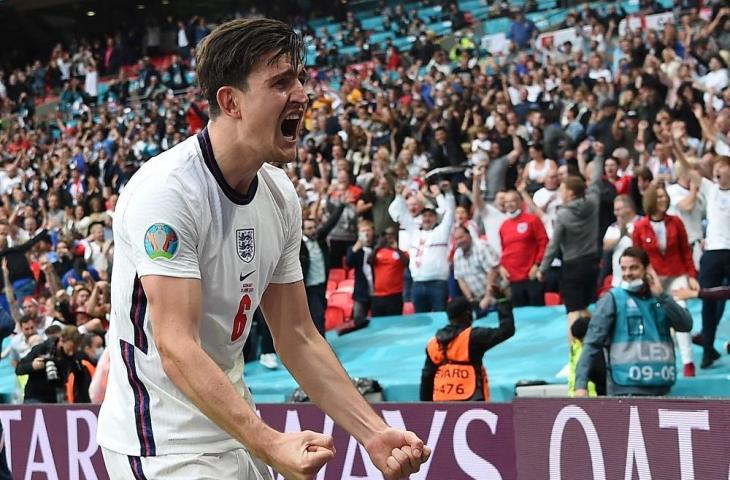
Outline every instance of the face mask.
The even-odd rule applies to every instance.
[[[100,347],[95,349],[93,360],[98,361],[101,357],[105,349],[103,348],[105,347]]]
[[[508,212],[506,213],[509,218],[515,218],[521,214],[521,209],[518,209],[513,212]]]
[[[638,292],[643,286],[645,282],[641,279],[634,279],[636,280],[628,281],[622,280],[620,286],[624,289],[631,292]]]

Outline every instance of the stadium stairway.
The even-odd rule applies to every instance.
[[[327,338],[351,376],[377,379],[383,388],[387,401],[409,402],[418,400],[421,369],[425,359],[425,345],[434,332],[447,322],[444,313],[373,318],[368,328],[339,337],[334,331],[327,334]],[[528,307],[515,309],[516,335],[512,338],[486,353],[485,360],[490,380],[492,400],[498,402],[512,401],[516,382],[523,380],[544,380],[550,383],[567,383],[567,379],[555,376],[566,365],[568,358],[566,339],[566,317],[563,306],[549,307]],[[730,337],[730,307],[720,325],[716,346],[723,351],[723,356],[711,369],[699,370],[701,355],[700,347],[694,347],[695,363],[697,367],[697,378],[679,378],[672,392],[674,397],[730,397],[730,356],[725,354],[723,346]],[[246,365],[245,379],[259,403],[284,403],[297,384],[285,369],[267,370],[255,361]],[[701,324],[701,303],[693,300],[690,304],[697,332]],[[496,313],[476,321],[475,326],[497,326]]]

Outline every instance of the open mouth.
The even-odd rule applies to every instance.
[[[289,113],[282,122],[280,127],[282,134],[284,138],[290,141],[295,141],[297,136],[299,123],[301,118],[301,112],[296,112]]]

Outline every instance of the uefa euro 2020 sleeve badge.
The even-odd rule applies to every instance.
[[[145,234],[144,241],[145,250],[149,258],[153,260],[161,259],[172,260],[179,250],[179,239],[177,234],[173,228],[169,225],[164,223],[155,223],[148,228]]]

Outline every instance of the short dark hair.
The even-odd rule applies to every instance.
[[[93,345],[93,340],[97,337],[102,338],[102,342],[103,341],[103,337],[102,337],[98,334],[94,332],[89,332],[85,334],[84,334],[81,340],[80,345],[80,349],[82,350]]]
[[[563,181],[563,185],[564,183],[566,189],[572,191],[577,198],[581,198],[585,196],[585,183],[583,179],[577,176],[571,176],[566,177]]]
[[[586,335],[591,317],[582,316],[576,319],[570,328],[572,336],[576,339],[582,341]]]
[[[236,19],[222,24],[212,31],[196,48],[196,76],[204,97],[208,100],[211,117],[214,118],[221,112],[216,97],[218,90],[223,86],[234,86],[244,91],[247,87],[247,78],[255,66],[268,54],[274,54],[267,60],[270,65],[276,62],[283,56],[288,55],[295,71],[303,64],[303,42],[300,36],[287,24],[278,20],[262,18],[254,19]]]
[[[626,257],[630,257],[638,259],[642,264],[645,268],[649,266],[650,263],[648,255],[645,250],[639,247],[632,246],[625,249],[621,255],[621,258]]]

